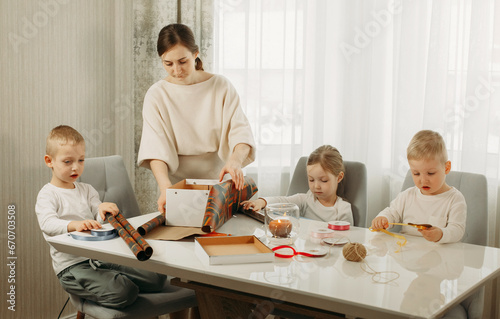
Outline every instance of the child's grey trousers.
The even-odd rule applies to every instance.
[[[93,301],[105,307],[114,308],[123,308],[133,303],[140,292],[157,292],[163,289],[167,276],[147,271],[110,263],[93,260],[88,260],[68,267],[60,272],[57,276],[64,290],[85,299]]]

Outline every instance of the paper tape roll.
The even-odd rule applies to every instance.
[[[326,238],[332,236],[333,236],[334,232],[332,229],[326,228],[318,228],[311,231],[311,237],[316,238]]]
[[[91,231],[91,235],[96,236],[108,236],[114,234],[116,234],[116,230],[114,229],[104,229],[100,228],[102,229],[92,229]]]
[[[328,252],[329,251],[323,248],[317,248],[313,249],[307,250],[302,253],[302,255],[312,257],[323,257],[327,255]]]
[[[349,222],[341,221],[330,221],[332,222],[328,222],[328,228],[332,230],[342,231],[345,230],[349,230],[350,228],[350,224]]]
[[[350,240],[346,237],[330,237],[322,239],[321,243],[333,246],[342,246],[348,243],[349,241]]]
[[[73,238],[73,239],[85,241],[99,241],[108,240],[113,238],[117,236],[117,233],[115,229],[108,229],[106,230],[91,230],[90,234],[83,232],[72,232],[68,234]]]

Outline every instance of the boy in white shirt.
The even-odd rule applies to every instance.
[[[429,241],[441,243],[459,242],[464,235],[467,209],[464,197],[457,189],[446,184],[445,178],[451,169],[451,163],[448,159],[446,147],[443,139],[439,133],[428,130],[422,130],[413,137],[407,149],[407,157],[415,186],[403,191],[391,202],[389,207],[380,212],[372,222],[371,228],[375,230],[388,228],[391,223],[400,223],[429,224],[433,226],[428,229],[420,229],[410,226],[403,226],[402,233],[422,236]]]
[[[47,139],[45,164],[52,169],[52,180],[42,188],[37,197],[36,212],[39,223],[45,239],[73,231],[81,231],[102,228],[101,224],[105,218],[106,213],[110,213],[114,216],[120,211],[114,203],[101,203],[97,192],[91,185],[75,181],[83,173],[85,154],[85,142],[82,136],[75,130],[68,126],[61,125],[52,130]],[[160,291],[164,284],[166,276],[150,272],[104,262],[95,261],[85,258],[57,251],[54,247],[50,246],[50,253],[52,258],[54,270],[61,284],[66,291],[109,308],[123,308],[133,303],[136,299],[139,292],[151,292]]]

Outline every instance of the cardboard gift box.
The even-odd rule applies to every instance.
[[[187,179],[173,185],[167,189],[166,198],[166,225],[173,226],[201,227],[204,232],[210,232],[214,231],[221,226],[239,210],[241,201],[250,199],[258,190],[254,181],[249,177],[245,177],[244,182],[244,186],[242,190],[236,190],[231,179],[221,183],[216,180]]]
[[[259,239],[254,236],[228,236],[226,237],[199,237],[195,239],[195,253],[202,261],[210,265],[227,264],[251,263],[270,262],[274,262],[274,252],[268,247],[262,243]]]
[[[217,184],[218,180],[194,179],[185,179],[173,185],[166,190],[166,225],[173,226],[202,227],[205,212],[210,191],[213,185]]]

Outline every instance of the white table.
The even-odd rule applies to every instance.
[[[68,253],[149,270],[180,278],[182,283],[196,283],[262,297],[269,302],[266,306],[279,306],[281,302],[307,306],[318,310],[345,314],[350,317],[373,318],[438,318],[487,282],[500,274],[500,249],[461,243],[451,244],[435,244],[418,237],[406,236],[408,242],[398,254],[397,239],[383,233],[374,233],[364,228],[353,227],[349,230],[338,233],[349,238],[350,242],[360,242],[369,250],[365,261],[374,271],[393,271],[401,276],[389,284],[377,283],[375,278],[363,270],[360,263],[346,261],[342,254],[342,247],[332,247],[328,256],[320,258],[305,258],[283,259],[276,257],[274,262],[267,263],[209,266],[195,257],[193,240],[171,241],[147,240],[154,250],[153,256],[146,262],[138,261],[121,238],[98,242],[77,241],[66,234],[53,237],[49,241],[56,249]],[[243,215],[237,215],[216,231],[240,235],[262,235],[262,224]],[[322,246],[310,237],[310,231],[320,227],[325,227],[326,223],[303,219],[301,223],[300,235],[294,246],[301,251]],[[128,219],[133,226],[137,227],[158,214],[154,213]]]

